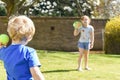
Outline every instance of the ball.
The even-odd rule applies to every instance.
[[[81,22],[80,21],[76,21],[73,23],[73,27],[77,29],[78,28],[81,26]]]
[[[5,45],[9,42],[9,38],[7,34],[0,34],[0,42],[4,45]]]

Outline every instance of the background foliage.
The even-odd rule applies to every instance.
[[[7,15],[5,7],[6,6],[0,5],[0,16],[6,16]]]
[[[120,46],[120,16],[116,16],[118,17],[111,18],[110,21],[107,22],[105,29],[105,53],[109,54],[107,53],[111,54],[109,53],[116,54],[120,54],[120,48],[119,50]]]
[[[7,16],[23,14],[27,15],[36,16],[43,16],[60,17],[79,17],[83,15],[87,15],[91,17],[92,18],[103,18],[107,19],[118,15],[120,14],[120,9],[119,11],[120,5],[119,7],[120,3],[120,0],[0,0],[0,4],[4,5],[6,8],[7,14],[6,12]]]
[[[77,16],[87,15],[91,17],[92,17],[92,16],[94,12],[94,7],[98,5],[99,5],[99,0],[69,0],[63,1],[65,0],[0,0],[4,2],[1,3],[6,7],[7,12],[7,16],[22,14],[36,16],[53,16],[51,17],[55,16],[60,17],[69,16],[67,17],[72,16],[72,17],[74,16],[78,17]]]

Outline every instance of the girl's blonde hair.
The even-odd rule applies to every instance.
[[[23,41],[21,40],[26,39],[30,41],[33,37],[35,33],[35,29],[33,21],[29,18],[25,16],[21,15],[22,16],[16,16],[10,19],[8,23],[8,28],[7,29],[8,33],[12,40],[16,40]]]
[[[85,15],[81,17],[81,21],[85,19],[85,18],[89,19],[89,24],[91,21],[91,19],[86,15]]]

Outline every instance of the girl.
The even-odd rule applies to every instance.
[[[77,67],[78,71],[82,71],[82,65],[81,67],[82,61],[83,56],[84,54],[85,66],[85,70],[90,70],[90,68],[88,66],[88,60],[90,48],[91,50],[93,48],[94,40],[94,28],[90,25],[89,25],[91,20],[90,19],[89,17],[85,15],[86,16],[82,16],[81,19],[82,26],[78,26],[80,27],[74,29],[74,36],[76,36],[80,33],[81,33],[78,43],[79,54],[78,63],[78,69]]]

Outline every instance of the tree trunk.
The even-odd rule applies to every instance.
[[[35,3],[39,1],[40,0],[34,0],[30,3],[32,4],[26,5],[25,2],[26,4],[26,0],[21,0],[23,1],[17,0],[0,0],[3,1],[5,4],[6,2],[7,15],[9,17],[12,15],[19,15],[17,14],[23,15],[25,11],[26,11],[28,15],[29,8]]]
[[[80,4],[78,0],[75,0],[76,6],[77,4],[77,9],[79,17],[81,17],[83,15],[82,8],[80,5]]]

